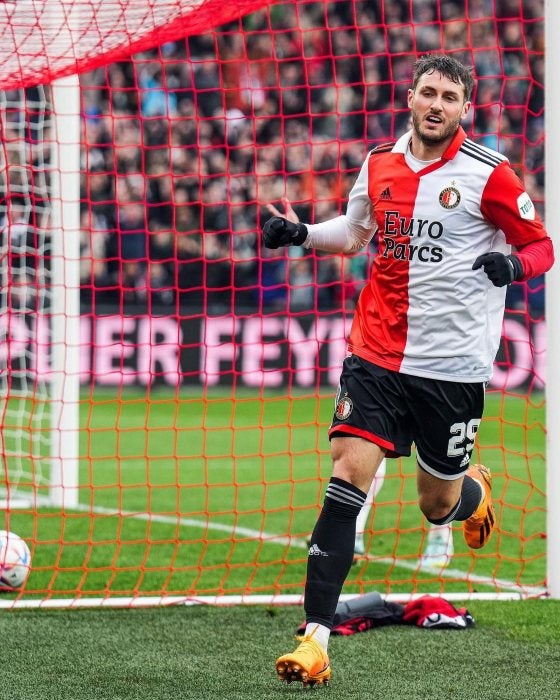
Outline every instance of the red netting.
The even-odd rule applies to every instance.
[[[3,259],[1,390],[5,490],[32,500],[32,506],[8,510],[7,524],[32,544],[34,567],[25,593],[48,596],[193,595],[301,593],[305,573],[306,539],[314,523],[330,468],[326,435],[352,308],[376,250],[374,245],[354,257],[261,250],[258,233],[272,203],[279,208],[286,194],[303,221],[319,221],[339,214],[368,149],[399,134],[408,126],[406,99],[414,59],[422,52],[445,50],[475,67],[478,82],[474,108],[464,126],[474,139],[507,154],[542,214],[544,194],[543,1],[513,0],[240,2],[82,2],[0,4],[5,30],[0,53],[2,139],[0,182]],[[413,461],[391,461],[364,535],[369,557],[352,570],[348,590],[416,591],[541,591],[544,584],[544,280],[511,286],[502,344],[491,383],[477,457],[493,467],[500,525],[488,548],[475,558],[455,532],[453,558],[446,569],[418,570],[429,532],[417,509]],[[48,406],[50,244],[51,146],[56,145],[56,114],[46,80],[81,70],[80,227],[64,236],[80,235],[80,322],[81,438],[78,506],[65,512],[49,507]],[[64,426],[58,425],[57,440],[65,440]],[[72,9],[65,25],[61,13]]]
[[[216,25],[230,21],[269,4],[274,0],[237,0],[225,3],[220,0],[7,0],[0,3],[0,25],[5,29],[0,47],[0,84],[7,89],[50,82],[62,76],[83,72],[114,61],[125,59],[134,53],[190,35],[201,33]]]

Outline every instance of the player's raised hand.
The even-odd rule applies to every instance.
[[[305,225],[299,222],[299,218],[293,209],[289,200],[285,196],[282,200],[285,209],[284,216],[273,204],[267,204],[267,208],[274,215],[264,223],[262,234],[262,242],[264,246],[270,249],[275,249],[282,246],[297,245],[301,245],[307,238],[307,229]]]
[[[522,277],[523,271],[521,263],[515,255],[508,255],[498,252],[488,252],[477,257],[472,267],[473,271],[482,268],[494,286],[499,287],[505,286]]]
[[[285,196],[280,199],[284,208],[284,213],[280,212],[273,204],[269,203],[266,206],[270,213],[274,216],[281,217],[286,219],[290,222],[295,224],[299,223],[299,218],[297,214],[292,207],[289,199]]]

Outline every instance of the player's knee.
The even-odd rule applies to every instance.
[[[453,500],[445,497],[439,497],[435,499],[429,496],[420,496],[419,501],[419,506],[422,512],[430,523],[438,525],[446,523],[456,510],[457,503]]]
[[[367,492],[375,472],[384,455],[379,447],[368,441],[358,438],[336,437],[331,440],[331,455],[333,467],[333,475],[356,486],[362,491]]]

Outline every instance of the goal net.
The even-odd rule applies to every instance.
[[[7,508],[27,501],[18,501],[17,492],[21,495],[23,486],[40,488],[47,477],[41,465],[49,453],[49,395],[45,373],[36,371],[39,356],[49,345],[48,334],[41,337],[47,326],[40,322],[49,314],[50,286],[48,220],[50,209],[48,162],[50,123],[47,92],[43,86],[25,90],[21,88],[0,93],[0,111],[2,127],[2,149],[0,157],[0,234],[1,276],[0,309],[2,346],[0,370],[0,396],[2,415],[1,447],[5,472],[1,481],[5,497],[2,504]]]
[[[0,488],[6,527],[24,537],[32,548],[33,568],[24,590],[4,594],[3,605],[135,605],[172,602],[288,602],[301,600],[309,535],[321,506],[330,468],[327,434],[353,307],[376,251],[374,246],[352,257],[261,248],[258,233],[272,206],[284,211],[286,197],[302,220],[314,222],[338,215],[368,150],[407,129],[406,97],[416,56],[443,49],[476,68],[475,106],[464,126],[471,137],[506,154],[544,216],[544,24],[542,0],[413,2],[344,0],[256,1],[79,2],[23,0],[0,4],[7,41],[0,48],[0,124],[1,335],[0,384],[2,466]],[[493,468],[498,524],[490,544],[476,555],[463,543],[460,529],[430,530],[416,504],[414,459],[389,460],[363,528],[363,548],[345,585],[344,595],[376,591],[397,597],[429,592],[454,596],[526,597],[546,594],[546,519],[544,278],[510,286],[501,346],[476,447],[476,460]]]

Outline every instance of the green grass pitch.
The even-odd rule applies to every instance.
[[[305,573],[306,539],[314,524],[330,472],[327,431],[333,405],[332,393],[252,393],[246,390],[233,396],[220,390],[209,390],[205,395],[186,392],[177,396],[163,390],[118,392],[99,389],[81,399],[80,509],[64,512],[45,508],[11,512],[8,527],[33,543],[33,568],[24,597],[183,595],[301,593]],[[385,593],[537,590],[545,583],[545,514],[544,405],[542,395],[526,396],[489,392],[475,459],[492,467],[499,529],[487,547],[475,556],[465,547],[459,527],[454,534],[456,557],[443,578],[414,571],[427,531],[416,502],[413,458],[389,461],[386,480],[369,525],[369,559],[353,569],[344,592],[378,591]]]
[[[467,630],[427,630],[405,626],[391,626],[344,638],[332,638],[329,649],[333,671],[330,687],[304,691],[300,684],[284,685],[276,679],[273,660],[294,647],[293,634],[303,615],[299,608],[185,606],[136,610],[20,611],[0,613],[3,642],[2,663],[0,667],[1,696],[21,700],[219,700],[274,700],[299,697],[348,698],[367,700],[538,700],[558,698],[560,650],[560,601],[532,600],[508,602],[473,601],[468,607],[475,619],[475,627]]]
[[[46,508],[10,512],[8,526],[33,543],[33,568],[23,599],[167,594],[186,596],[244,593],[301,593],[305,571],[306,537],[314,523],[330,469],[326,431],[333,404],[332,395],[237,394],[173,395],[164,391],[115,393],[104,390],[81,398],[80,508],[63,513]],[[293,648],[293,634],[303,615],[300,607],[178,605],[166,608],[65,610],[0,610],[4,647],[0,679],[10,698],[71,700],[260,699],[297,696],[303,688],[279,683],[274,674],[274,658]],[[541,588],[545,578],[545,511],[544,408],[542,398],[489,393],[476,458],[493,468],[499,529],[488,547],[475,556],[468,551],[455,531],[456,555],[444,578],[414,572],[426,531],[415,500],[413,459],[389,461],[386,481],[374,512],[369,535],[370,560],[353,568],[344,592],[491,592]],[[332,640],[329,650],[334,670],[330,688],[306,692],[374,700],[540,700],[559,696],[560,601],[540,600],[504,602],[473,600],[467,604],[477,623],[466,631],[430,631],[398,626]],[[17,594],[3,593],[0,600],[11,601]]]

